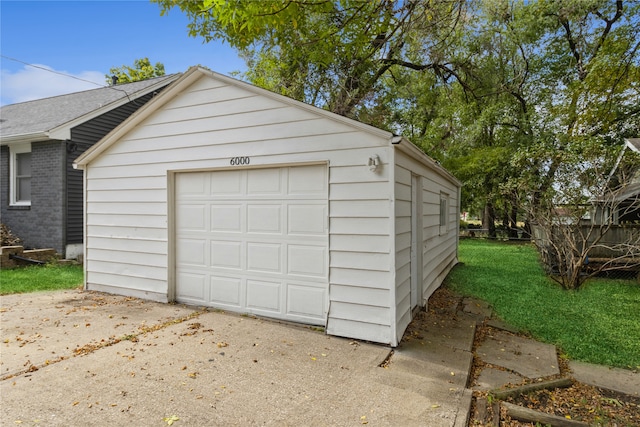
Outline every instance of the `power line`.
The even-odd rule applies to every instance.
[[[75,76],[60,72],[44,67],[32,64],[15,58],[9,57],[5,55],[0,55],[3,58],[13,61],[35,68],[39,69],[56,74],[75,79],[81,81],[89,83],[102,87],[108,87],[108,86],[84,79]]]
[[[129,101],[132,102],[128,92],[122,89],[118,88],[108,85],[101,84],[71,75],[40,66],[23,61],[15,58],[9,57],[5,55],[0,55],[0,57],[13,61],[35,68],[63,76],[71,78],[96,85],[102,88],[107,88],[118,91],[123,92]]]

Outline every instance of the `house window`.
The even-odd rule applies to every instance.
[[[10,192],[12,205],[31,205],[31,144],[25,144],[24,145],[14,146],[10,148],[11,160],[10,166],[11,180]]]
[[[445,193],[440,193],[440,234],[443,234],[447,232],[448,216],[449,212],[448,211],[448,195]]]

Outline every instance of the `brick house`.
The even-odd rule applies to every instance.
[[[24,246],[28,248],[52,248],[65,258],[74,258],[82,253],[83,235],[83,194],[82,171],[74,170],[71,162],[180,76],[174,74],[136,82],[4,106],[0,108],[0,220],[22,239]]]

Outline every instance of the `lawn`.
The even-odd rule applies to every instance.
[[[48,290],[71,289],[81,286],[83,282],[83,271],[82,266],[74,265],[48,265],[44,266],[33,266],[16,269],[4,269],[0,270],[0,295],[31,292]]]
[[[556,345],[567,358],[593,363],[640,370],[640,285],[635,281],[592,279],[576,291],[563,290],[560,286],[546,277],[538,260],[537,252],[531,244],[516,244],[483,240],[461,240],[459,250],[460,264],[453,269],[446,281],[447,286],[460,294],[477,297],[490,303],[498,317],[539,340]]]

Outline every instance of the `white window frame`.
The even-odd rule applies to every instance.
[[[449,194],[442,192],[440,194],[440,208],[439,215],[440,235],[446,234],[448,230],[448,225],[449,219],[448,221],[449,211]]]
[[[31,153],[31,143],[25,143],[27,144],[13,145],[9,147],[10,155],[10,163],[9,167],[10,171],[10,205],[15,206],[31,206],[31,200],[17,200],[17,182],[18,178],[17,173],[17,154]],[[31,173],[33,173],[33,168],[31,164]]]

